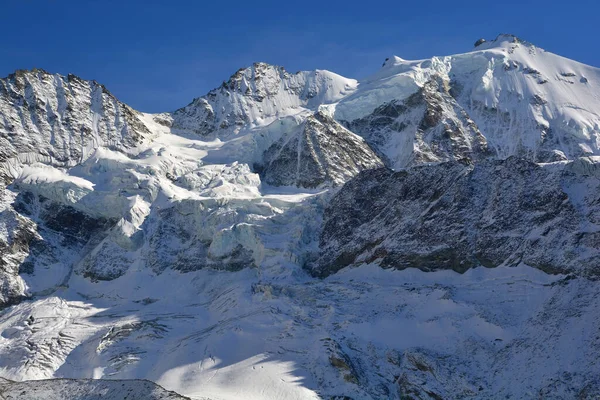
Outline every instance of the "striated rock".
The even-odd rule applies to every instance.
[[[243,129],[263,125],[269,121],[273,121],[281,115],[294,114],[304,109],[316,110],[319,105],[334,102],[355,89],[357,84],[355,80],[344,78],[328,71],[306,71],[290,74],[282,67],[261,63],[255,63],[251,67],[240,69],[218,88],[211,91],[206,95],[196,99],[187,106],[172,113],[172,127],[179,130],[190,131],[202,136],[226,137],[238,133]]]
[[[415,93],[404,100],[398,101],[394,100],[378,107],[369,116],[349,122],[349,128],[364,137],[373,148],[387,160],[389,167],[398,168],[425,163],[465,159],[480,160],[494,155],[494,151],[488,147],[487,141],[475,123],[466,112],[449,93],[449,82],[436,74]]]
[[[0,80],[0,153],[0,176],[14,176],[20,162],[43,161],[54,165],[71,166],[86,159],[94,149],[104,145],[123,149],[137,145],[151,133],[140,118],[142,114],[120,102],[102,85],[94,81],[86,81],[74,75],[63,76],[58,74],[52,74],[40,69],[20,70]]]
[[[25,284],[19,275],[20,272],[28,272],[30,268],[27,264],[27,259],[31,242],[39,238],[36,229],[35,223],[29,219],[21,215],[12,208],[10,204],[14,199],[14,194],[0,187],[0,238],[0,308],[11,304],[17,302],[26,296],[26,288]]]
[[[325,186],[338,186],[365,169],[381,167],[382,163],[377,156],[362,139],[346,129],[330,117],[320,111],[312,116],[308,117],[295,133],[285,136],[266,150],[261,164],[255,166],[264,182],[276,186],[294,186],[308,188],[313,188]]]
[[[526,264],[549,273],[574,273],[596,277],[600,272],[600,237],[593,227],[597,224],[599,185],[596,177],[597,161],[588,159],[544,167],[512,157],[505,160],[482,162],[474,165],[452,162],[395,172],[385,169],[364,171],[346,185],[333,199],[325,212],[324,225],[320,238],[320,259],[308,267],[315,276],[326,276],[346,266],[374,262],[386,268],[418,268],[425,271],[450,269],[461,272],[473,267]]]

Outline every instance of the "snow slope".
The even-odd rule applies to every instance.
[[[0,81],[0,309],[0,377],[16,381],[59,378],[148,379],[193,399],[286,399],[593,398],[600,393],[598,323],[598,217],[599,70],[554,55],[506,34],[465,54],[414,61],[392,58],[373,76],[361,83],[326,71],[290,73],[262,62],[237,72],[224,84],[176,112],[150,115],[130,109],[97,83],[38,71],[21,71]],[[30,389],[61,391],[66,381],[47,381]]]
[[[511,35],[500,35],[495,40],[482,44],[469,53],[414,61],[409,61],[396,57],[388,59],[381,70],[360,84],[357,90],[340,101],[335,110],[336,118],[350,123],[366,118],[382,105],[407,101],[433,79],[444,81],[447,93],[458,104],[450,108],[448,100],[438,100],[442,121],[452,137],[458,136],[457,132],[465,129],[456,122],[462,120],[476,127],[484,136],[497,157],[502,159],[514,154],[540,163],[589,155],[597,155],[600,135],[600,113],[598,106],[600,99],[600,70],[553,54]],[[390,167],[401,168],[411,164],[413,151],[429,141],[427,137],[419,139],[419,129],[404,123],[409,127],[378,126],[361,132],[390,158]],[[447,153],[432,150],[431,161],[449,160]],[[422,115],[411,117],[418,124]],[[401,115],[398,122],[404,122]]]
[[[0,321],[3,330],[1,352],[2,375],[11,379],[36,379],[58,377],[129,379],[144,377],[192,398],[228,399],[312,399],[346,395],[352,398],[400,398],[404,395],[431,392],[443,398],[530,398],[541,392],[544,398],[590,398],[599,389],[594,371],[598,356],[598,290],[596,282],[549,275],[527,267],[486,269],[473,269],[462,275],[449,271],[429,273],[414,270],[384,271],[375,266],[364,266],[341,273],[324,281],[258,276],[255,269],[233,273],[201,271],[187,273],[169,272],[156,277],[146,270],[133,271],[111,282],[92,283],[81,278],[73,279],[68,287],[47,298],[24,303],[5,312]]]

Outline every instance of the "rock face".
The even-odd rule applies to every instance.
[[[477,149],[487,149],[494,156],[501,159],[513,155],[537,162],[549,162],[599,154],[600,120],[596,94],[600,87],[600,70],[564,59],[510,35],[499,35],[496,40],[480,43],[473,52],[424,60],[410,61],[395,57],[389,58],[380,71],[362,82],[356,91],[342,99],[336,107],[335,118],[357,128],[357,132],[372,142],[377,151],[386,155],[389,161],[388,166],[395,169],[412,165],[419,161],[441,161],[455,159],[456,151],[472,154]],[[422,106],[414,108],[409,104],[416,101]],[[441,126],[428,133],[432,124]],[[424,115],[423,102],[428,110]]]
[[[600,194],[598,179],[599,160],[586,158],[565,164],[542,166],[510,156],[507,160],[482,162],[473,165],[453,162],[395,172],[385,169],[365,171],[347,184],[333,199],[325,212],[324,225],[320,240],[320,258],[310,269],[315,276],[326,276],[346,266],[374,262],[386,268],[418,268],[425,271],[449,269],[461,272],[476,266],[495,267],[501,265],[514,266],[522,263],[550,273],[574,273],[596,277],[600,272],[600,237],[596,229],[599,210],[596,200]]]
[[[266,150],[263,157],[263,163],[254,167],[259,172],[264,182],[276,186],[294,186],[308,188],[314,188],[328,185],[339,186],[363,170],[384,166],[380,160],[363,139],[344,128],[330,117],[320,111],[312,116],[308,117],[295,133],[285,136]]]
[[[0,236],[0,306],[4,306],[34,294],[41,294],[66,283],[74,266],[86,252],[86,246],[93,248],[96,243],[106,236],[108,230],[117,222],[107,218],[91,216],[70,206],[59,204],[49,199],[27,192],[17,195],[11,191],[4,189],[0,203],[0,227],[8,233],[6,237]],[[42,289],[28,286],[26,282],[36,274],[43,276],[44,272],[59,276],[45,282]]]
[[[88,222],[95,218],[47,200],[42,208],[28,209],[22,214],[14,208],[12,202],[22,205],[33,199],[39,203],[36,195],[32,195],[25,189],[20,196],[5,187],[22,174],[24,166],[38,162],[59,167],[72,167],[85,161],[97,148],[108,147],[123,151],[133,148],[150,136],[150,131],[141,119],[141,114],[120,102],[102,85],[94,81],[87,81],[73,75],[63,76],[36,69],[29,71],[20,70],[4,79],[0,79],[0,211],[4,235],[0,236],[0,307],[24,297],[27,291],[25,282],[19,276],[19,271],[25,274],[32,273],[36,265],[50,266],[60,262],[57,254],[70,252],[65,249],[75,242],[80,244],[71,249],[76,254],[93,234]],[[55,243],[47,240],[49,236],[64,238]],[[46,223],[46,231],[38,231],[38,223]],[[26,186],[35,188],[40,181]],[[51,180],[50,187],[57,188]]]
[[[35,400],[97,400],[101,399],[116,400],[128,399],[133,400],[182,400],[189,399],[174,392],[168,391],[150,381],[138,380],[89,380],[60,379],[19,382],[15,382],[0,378],[0,396],[6,400],[26,399]]]
[[[135,146],[151,133],[139,117],[140,113],[120,102],[102,85],[94,81],[86,81],[74,75],[62,76],[37,69],[29,71],[20,70],[4,79],[0,79],[0,152],[0,173],[5,177],[16,174],[20,162],[29,162],[41,161],[60,166],[72,166],[86,159],[97,147],[104,146],[124,148]]]
[[[388,165],[399,168],[426,163],[465,159],[480,160],[494,155],[494,151],[488,147],[487,141],[475,123],[466,112],[449,93],[449,82],[439,75],[434,75],[415,93],[404,100],[394,100],[377,107],[370,115],[350,122],[348,128],[362,136],[387,160]]]
[[[17,301],[25,297],[25,285],[19,274],[22,269],[22,265],[25,261],[29,252],[29,244],[37,235],[35,223],[16,212],[9,204],[14,198],[11,194],[0,188],[0,229],[3,233],[0,237],[0,307]]]

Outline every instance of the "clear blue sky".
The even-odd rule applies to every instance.
[[[0,47],[0,76],[4,77],[15,70],[37,67],[63,74],[71,73],[103,83],[121,100],[140,110],[150,112],[170,111],[180,107],[217,86],[239,68],[261,61],[284,66],[288,71],[328,69],[348,77],[360,79],[376,71],[387,56],[396,55],[408,60],[469,51],[479,37],[491,39],[500,33],[512,33],[547,50],[600,68],[600,50],[598,28],[599,5],[597,0],[559,1],[554,0],[442,1],[438,0],[386,1],[282,1],[260,0],[249,1],[109,0],[5,0],[0,6],[2,39]]]

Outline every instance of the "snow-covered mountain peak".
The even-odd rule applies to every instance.
[[[211,91],[206,95],[196,99],[189,105],[172,113],[173,129],[191,132],[205,136],[226,137],[258,127],[263,127],[282,117],[315,110],[321,105],[335,102],[356,90],[358,82],[325,70],[303,71],[291,74],[282,67],[261,63],[256,63],[247,68],[240,69],[218,88]]]
[[[126,151],[135,147],[153,135],[141,119],[142,114],[116,99],[104,86],[94,81],[88,81],[71,74],[65,77],[59,74],[51,74],[41,69],[32,70],[19,70],[0,81],[0,176],[18,177],[19,165],[23,162],[30,163],[40,161],[58,166],[71,166],[84,161],[95,149],[104,146]]]
[[[408,110],[416,111],[409,103],[432,79],[445,80],[449,96],[442,96],[431,109],[440,109],[435,114],[440,116],[444,130],[455,131],[456,121],[462,120],[484,136],[496,156],[502,158],[515,154],[541,163],[600,153],[600,70],[545,51],[513,35],[500,35],[494,41],[480,43],[473,51],[462,54],[411,61],[396,57],[389,58],[378,72],[362,82],[357,90],[341,100],[334,110],[336,119],[364,126],[365,119],[377,120],[376,114],[391,104],[402,104]],[[373,143],[380,143],[382,153],[393,153],[391,167],[402,168],[415,161],[413,154],[423,147],[421,140],[430,141],[431,137],[425,134],[420,122],[422,114],[409,116],[404,111],[402,116],[389,116],[393,133],[384,133],[380,121],[376,127],[367,123],[367,131],[357,132]],[[426,159],[439,159],[439,155],[430,154]],[[460,136],[464,137],[465,128],[460,128]]]
[[[284,67],[269,64],[262,62],[257,62],[248,67],[241,68],[233,74],[230,77],[223,85],[226,88],[233,91],[240,91],[245,93],[257,88],[254,85],[261,85],[260,82],[268,88],[269,84],[280,81],[289,77],[289,74],[285,71]],[[216,89],[210,92],[213,92],[219,89]]]
[[[512,34],[499,34],[495,39],[489,40],[481,39],[475,42],[475,46],[476,50],[485,50],[495,48],[510,48],[517,44],[520,44],[532,48],[537,46]],[[539,46],[538,49],[543,50]]]
[[[389,68],[406,62],[407,61],[398,56],[394,55],[391,56],[386,58],[382,66],[382,68]]]

